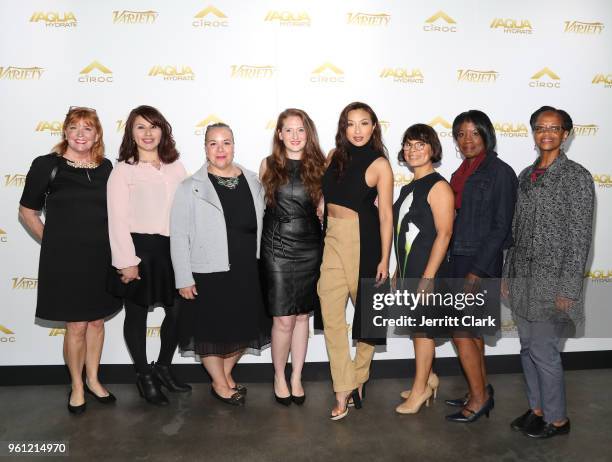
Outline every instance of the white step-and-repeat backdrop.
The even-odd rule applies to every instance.
[[[528,123],[530,114],[544,103],[566,109],[577,124],[568,155],[592,171],[597,191],[597,218],[593,252],[587,273],[589,287],[606,288],[612,276],[612,253],[609,242],[612,207],[610,140],[612,124],[612,5],[608,0],[556,1],[501,0],[367,1],[279,1],[215,0],[211,3],[199,1],[49,1],[0,2],[0,318],[0,365],[62,364],[62,327],[42,326],[34,322],[39,246],[17,221],[17,206],[32,158],[47,153],[59,139],[62,119],[71,104],[96,108],[104,126],[107,158],[115,160],[128,112],[140,103],[158,107],[172,124],[183,162],[192,173],[203,163],[203,133],[207,124],[223,120],[234,128],[239,163],[256,170],[262,157],[268,155],[277,113],[288,107],[304,108],[315,121],[324,150],[332,149],[338,114],[346,104],[357,99],[369,103],[378,114],[395,173],[396,191],[412,177],[395,159],[403,130],[417,121],[431,124],[441,137],[445,154],[439,171],[447,178],[460,165],[449,127],[456,114],[474,107],[486,111],[496,125],[499,155],[518,172],[534,160],[536,154]],[[108,322],[103,363],[130,363],[122,336],[122,312]],[[612,341],[600,335],[568,340],[565,351],[612,349]],[[409,339],[391,339],[386,350],[377,355],[378,359],[413,357]],[[148,343],[151,356],[158,350],[162,308],[149,316]],[[488,354],[517,354],[518,340],[509,336],[490,342]],[[311,338],[308,361],[327,361],[322,335]],[[609,308],[609,301],[588,304],[591,319]],[[243,362],[269,362],[269,349],[260,356],[246,356]],[[438,347],[438,357],[455,355],[448,341]],[[177,363],[194,361],[177,355]],[[512,325],[507,322],[503,328],[511,335]]]

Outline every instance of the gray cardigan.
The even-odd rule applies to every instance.
[[[206,164],[201,169],[182,182],[177,189],[170,215],[170,248],[177,289],[187,287],[196,284],[191,273],[205,273],[229,271],[230,267],[229,261],[226,224],[221,204],[217,192],[209,179]],[[256,174],[235,163],[244,174],[253,198],[257,221],[257,248],[256,257],[259,258],[264,206],[264,190]]]
[[[535,183],[531,181],[530,176],[538,161],[519,174],[519,187],[512,229],[514,245],[507,253],[503,274],[508,280],[510,292],[509,300],[513,313],[532,321],[571,321],[578,323],[584,320],[584,295],[583,286],[586,263],[592,238],[592,231],[594,207],[594,183],[591,175],[584,167],[561,154]],[[557,295],[576,301],[566,314],[554,308]]]

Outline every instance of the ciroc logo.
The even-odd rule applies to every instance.
[[[62,131],[62,122],[58,121],[40,121],[37,125],[35,129],[36,132],[45,133],[55,136],[61,135]]]
[[[394,176],[394,186],[397,187],[403,187],[403,186],[408,184],[413,181],[413,176],[412,174],[406,175],[402,173],[395,173]]]
[[[192,69],[189,66],[157,65],[151,68],[148,75],[152,77],[161,77],[165,80],[175,81],[178,80],[195,80],[195,75]]]
[[[23,67],[7,66],[9,67],[0,66],[0,80],[39,80],[44,72],[44,68],[38,67],[28,67],[30,68]]]
[[[423,26],[423,30],[427,32],[457,32],[456,21],[444,12],[445,11],[440,10],[432,16],[425,21],[425,25]],[[434,23],[438,22],[438,24]],[[439,22],[437,21],[442,20]]]
[[[357,12],[359,13],[347,13],[347,23],[351,25],[368,26],[387,26],[391,19],[391,15],[384,13],[379,13],[375,14],[365,13]]]
[[[24,289],[22,290],[36,289],[39,281],[35,278],[21,277],[12,278],[12,289]]]
[[[46,27],[60,27],[58,28],[77,27],[77,20],[73,12],[66,12],[62,14],[55,12],[34,12],[31,17],[29,21],[32,22],[38,22],[43,21]]]
[[[194,134],[198,136],[204,136],[206,131],[206,127],[209,125],[217,123],[223,122],[220,118],[213,114],[211,114],[197,124],[196,127]]]
[[[592,81],[593,84],[601,84],[606,88],[612,88],[612,74],[599,74],[595,75]]]
[[[311,20],[309,16],[306,12],[300,12],[296,13],[287,11],[269,11],[266,16],[264,20],[266,22],[276,22],[282,26],[311,26]]]
[[[0,243],[6,243],[7,241],[7,233],[2,229],[0,229]]]
[[[535,88],[560,88],[561,84],[560,81],[560,77],[550,69],[548,67],[544,67],[544,68],[537,72],[531,77],[531,81],[529,82],[529,86]],[[541,81],[542,77],[547,77],[547,79]]]
[[[10,329],[4,325],[0,325],[0,337],[0,343],[12,343],[16,342],[16,338],[14,332]]]
[[[109,83],[113,82],[113,75],[111,70],[96,60],[93,60],[90,64],[80,71],[80,75],[81,75],[78,79],[79,82],[84,83]],[[90,75],[93,71],[97,71],[94,75]]]
[[[493,125],[498,136],[507,137],[528,137],[529,135],[528,129],[526,125],[522,123],[497,122]]]
[[[494,18],[490,25],[490,28],[496,30],[502,29],[504,33],[513,34],[532,34],[533,30],[529,20],[519,20],[499,18]]]
[[[573,127],[573,132],[575,136],[587,137],[592,136],[596,136],[599,129],[598,125],[594,124],[575,124]]]
[[[402,83],[409,83],[420,84],[424,83],[424,78],[423,74],[420,69],[414,68],[412,70],[408,70],[408,68],[384,68],[381,72],[379,77],[383,79],[392,79],[393,82]]]
[[[309,80],[313,83],[344,83],[344,72],[339,68],[330,62],[326,62],[320,66],[313,71]]]
[[[147,11],[135,11],[124,10],[120,11],[112,11],[113,20],[113,24],[149,24],[153,23],[157,20],[159,13],[151,10]]]
[[[158,326],[154,326],[156,327],[147,327],[146,332],[146,337],[149,338],[159,338],[160,336],[160,327]]]
[[[208,6],[199,12],[194,16],[195,20],[191,23],[193,27],[202,28],[212,28],[225,27],[229,26],[229,21],[226,15],[222,11],[217,8],[213,6]]]
[[[4,174],[5,181],[4,185],[7,187],[24,187],[25,185],[26,175],[22,174],[6,174],[5,176]]]
[[[483,71],[468,69],[458,69],[457,72],[457,81],[461,82],[482,83],[493,83],[498,79],[499,73],[493,70],[489,71]]]
[[[436,130],[436,131],[440,137],[452,137],[452,125],[446,120],[442,117],[438,116],[433,119],[427,124]]]
[[[593,179],[596,185],[601,188],[612,188],[612,179],[610,175],[611,174],[593,174]]]
[[[588,34],[601,34],[604,28],[604,24],[600,22],[591,22],[569,21],[565,21],[564,24],[565,24],[564,31],[565,33]]]
[[[594,282],[603,283],[607,283],[612,282],[612,270],[592,270],[587,272],[585,276],[586,278],[590,279]]]
[[[255,79],[269,79],[273,77],[275,70],[274,66],[266,65],[262,66],[246,65],[231,65],[231,78],[248,79],[250,80]]]

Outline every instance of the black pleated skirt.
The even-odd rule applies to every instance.
[[[128,285],[121,282],[120,276],[115,268],[111,269],[107,282],[107,290],[112,294],[131,301],[144,307],[155,305],[172,306],[177,296],[174,274],[170,254],[170,241],[169,237],[156,234],[145,234],[131,233],[135,248],[136,254],[142,261],[138,264],[140,280],[131,281]]]

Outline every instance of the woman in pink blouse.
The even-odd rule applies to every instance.
[[[158,110],[150,106],[140,106],[131,111],[127,121],[117,163],[108,181],[107,193],[109,233],[114,271],[109,278],[108,288],[111,293],[123,297],[125,306],[124,338],[135,365],[139,392],[150,404],[167,405],[168,400],[161,390],[160,385],[172,392],[185,392],[191,390],[190,386],[177,380],[169,369],[178,341],[176,295],[173,270],[170,255],[169,226],[169,215],[175,192],[179,184],[187,175],[185,168],[179,160],[170,124]],[[148,365],[146,354],[146,322],[149,309],[162,305],[166,314],[160,330],[161,347],[158,360]]]

